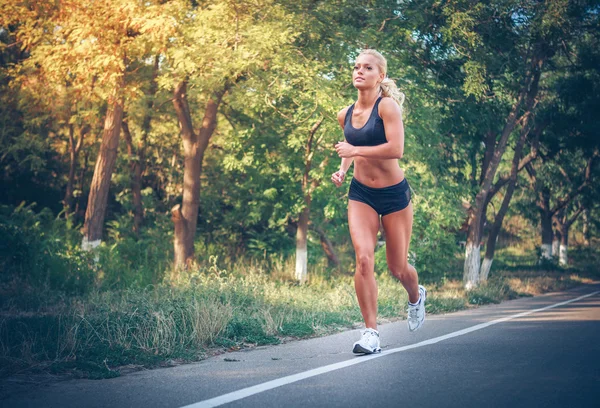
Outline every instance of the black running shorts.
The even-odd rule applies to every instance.
[[[411,200],[411,194],[409,185],[406,179],[395,185],[382,188],[375,188],[367,186],[352,178],[350,186],[348,198],[351,200],[362,202],[373,208],[379,215],[384,216],[391,213],[402,210],[408,206]]]

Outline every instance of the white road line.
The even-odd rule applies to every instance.
[[[181,408],[202,408],[215,407],[273,389],[282,386],[303,380],[312,377],[365,362],[392,354],[437,343],[446,340],[476,331],[501,323],[529,315],[575,302],[600,293],[600,291],[596,291],[576,298],[544,307],[506,317],[480,324],[461,330],[410,345],[388,350],[381,353],[353,359],[321,367],[263,383],[199,402],[188,405]]]

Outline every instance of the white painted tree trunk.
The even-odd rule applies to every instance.
[[[479,274],[480,270],[480,246],[476,245],[469,241],[466,246],[465,254],[465,258],[464,283],[466,289],[471,289],[479,285],[480,278]]]
[[[551,260],[552,258],[552,244],[542,244],[541,247],[541,258],[547,260]]]
[[[560,244],[560,240],[556,238],[555,238],[552,243],[552,256],[558,256],[559,252]]]
[[[307,278],[307,249],[306,242],[304,242],[304,246],[300,245],[297,245],[296,252],[296,260],[295,277],[298,282],[302,283],[306,282]]]
[[[90,251],[94,249],[99,246],[100,246],[101,242],[101,240],[88,241],[88,238],[84,235],[81,246],[82,250],[86,251]]]
[[[567,245],[561,244],[560,243],[559,252],[559,265],[563,266],[567,266],[568,262],[568,249]]]
[[[484,257],[484,259],[481,266],[480,275],[480,282],[484,282],[487,281],[491,267],[493,262],[493,258],[491,259]]]
[[[304,199],[307,204],[302,211],[299,218],[296,234],[296,259],[295,278],[301,285],[307,281],[307,252],[308,230],[309,210],[310,200]]]
[[[81,249],[84,251],[88,251],[88,252],[93,250],[101,245],[101,240],[88,241],[87,236],[86,238],[85,234],[82,240]],[[93,258],[95,263],[99,263],[99,255],[96,251]]]
[[[583,230],[582,230],[584,241],[584,245],[587,247],[591,246],[590,245],[591,234],[590,223],[591,218],[590,215],[590,210],[586,208],[583,212],[582,217],[583,215]]]

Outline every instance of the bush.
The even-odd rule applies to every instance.
[[[3,272],[0,278],[0,283],[6,284],[16,279],[28,286],[60,291],[68,295],[81,295],[95,288],[107,287],[114,288],[143,287],[161,282],[165,272],[170,266],[172,258],[172,231],[167,217],[154,215],[146,220],[150,228],[143,228],[138,237],[131,232],[131,217],[125,214],[108,223],[108,241],[104,241],[101,246],[92,252],[82,251],[80,247],[82,237],[77,226],[72,225],[70,221],[53,215],[47,208],[39,212],[34,212],[35,204],[27,205],[23,204],[15,208],[0,205],[0,267]]]
[[[0,264],[4,273],[1,280],[5,283],[16,278],[30,285],[63,291],[68,294],[81,294],[93,286],[95,275],[91,254],[79,250],[80,235],[68,221],[54,218],[50,211],[45,209],[38,213],[33,212],[34,204],[27,206],[22,204],[15,208],[0,205],[0,234],[3,238],[0,242]]]
[[[467,291],[468,304],[481,305],[493,303],[496,304],[507,299],[514,299],[518,297],[518,294],[513,290],[510,287],[506,282],[498,280],[491,280],[475,288]]]

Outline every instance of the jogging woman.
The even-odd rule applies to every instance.
[[[361,52],[355,63],[352,78],[354,87],[358,90],[358,99],[354,104],[341,110],[338,114],[338,121],[343,129],[345,141],[336,143],[335,148],[341,160],[340,170],[332,174],[332,180],[337,187],[341,186],[349,168],[354,161],[354,176],[351,181],[348,197],[348,219],[350,232],[356,256],[355,289],[366,328],[361,333],[361,339],[353,345],[353,353],[375,353],[381,351],[377,323],[378,292],[374,272],[374,254],[380,222],[385,232],[387,265],[390,271],[402,284],[408,293],[408,329],[413,332],[422,326],[425,316],[426,289],[418,283],[418,276],[414,267],[408,263],[408,251],[412,229],[413,217],[410,188],[397,159],[403,158],[404,144],[404,133],[401,108],[405,97],[397,88],[393,80],[387,78],[387,60],[375,50],[367,49]]]

